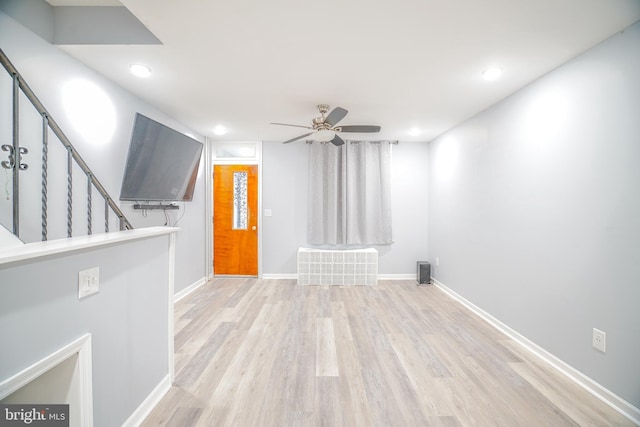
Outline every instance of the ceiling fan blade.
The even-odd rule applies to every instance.
[[[332,140],[330,142],[336,146],[340,146],[346,143],[336,134]]]
[[[294,127],[298,127],[308,129],[313,129],[312,127],[308,126],[298,125],[282,123],[271,123],[269,124],[276,125],[289,126]]]
[[[283,142],[284,144],[293,142],[300,139],[304,138],[312,134],[314,132],[311,132],[297,137]]]
[[[339,107],[335,107],[329,114],[325,119],[325,123],[328,124],[333,127],[336,124],[346,116],[348,112],[346,109]]]
[[[348,125],[344,126],[338,127],[334,130],[341,132],[352,132],[367,133],[378,132],[381,130],[381,126],[366,125]]]

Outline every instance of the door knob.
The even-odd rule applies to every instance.
[[[257,227],[254,225],[253,227],[252,225],[252,230],[254,230],[255,231]]]

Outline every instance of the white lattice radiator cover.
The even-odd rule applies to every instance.
[[[298,285],[377,285],[378,259],[378,253],[376,249],[372,248],[348,250],[325,250],[306,248],[299,248],[297,257],[298,267]]]

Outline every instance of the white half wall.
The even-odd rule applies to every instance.
[[[169,294],[171,289],[171,235],[176,229],[166,229],[151,233],[147,230],[136,230],[109,234],[107,239],[96,236],[29,244],[17,250],[0,250],[0,329],[0,384],[86,334],[91,334],[93,398],[93,426],[122,425],[159,386],[171,378],[173,327],[172,299]],[[99,292],[78,300],[78,271],[99,267]]]

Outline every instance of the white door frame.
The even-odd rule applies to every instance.
[[[205,151],[205,171],[207,178],[205,184],[206,193],[205,201],[206,205],[205,224],[206,241],[205,256],[205,270],[208,280],[214,276],[213,266],[213,182],[212,177],[214,165],[258,165],[258,245],[257,251],[258,255],[258,278],[262,277],[262,151],[262,141],[216,141],[206,138]]]

